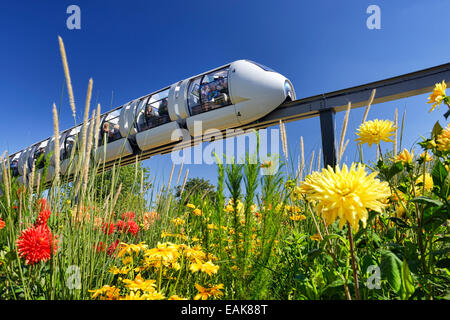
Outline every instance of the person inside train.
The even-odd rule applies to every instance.
[[[162,115],[167,115],[168,113],[168,98],[165,98],[162,100],[161,101],[159,109],[159,114]]]

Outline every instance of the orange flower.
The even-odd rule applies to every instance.
[[[4,219],[3,221],[0,217],[0,230],[4,228],[5,226],[5,224]]]

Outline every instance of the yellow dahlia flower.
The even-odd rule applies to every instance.
[[[395,162],[401,162],[404,164],[412,163],[413,161],[414,156],[414,152],[410,153],[409,152],[406,148],[402,152],[397,155],[394,159]]]
[[[425,183],[424,180],[424,176],[423,174],[417,178],[416,183],[416,185],[420,183],[424,184],[423,185],[417,187],[419,192],[420,191],[423,190],[423,186],[425,187],[425,191],[429,191],[433,189],[433,181],[431,176],[429,173],[425,173]]]
[[[450,150],[450,122],[447,126],[441,133],[437,138],[437,149],[440,151],[445,152],[449,152]]]
[[[432,156],[426,151],[424,151],[421,155],[420,153],[420,157],[419,155],[420,159],[421,159],[426,162],[428,162],[432,161]]]
[[[447,87],[445,81],[442,81],[442,83],[436,83],[433,91],[430,95],[428,99],[430,101],[426,102],[429,104],[431,103],[433,104],[431,110],[430,108],[430,112],[434,110],[436,106],[439,106],[442,102],[446,96],[445,92]]]
[[[387,182],[382,182],[376,178],[377,172],[367,175],[364,165],[356,167],[354,163],[349,170],[344,163],[342,170],[337,166],[335,170],[329,166],[321,172],[316,172],[306,177],[305,181],[301,183],[300,187],[306,195],[307,199],[315,201],[315,205],[316,209],[325,220],[328,225],[332,223],[339,217],[340,219],[339,226],[341,229],[347,221],[357,232],[360,220],[365,228],[368,216],[367,208],[379,212],[387,205],[381,201],[383,201],[391,195],[389,187]]]
[[[373,143],[378,145],[381,141],[390,142],[394,141],[389,139],[394,133],[397,128],[395,127],[393,122],[389,120],[380,120],[376,119],[374,120],[366,121],[360,125],[356,134],[360,137],[354,141],[359,141],[359,145],[366,143],[368,144],[370,148]]]

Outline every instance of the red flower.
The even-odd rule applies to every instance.
[[[93,245],[94,251],[95,249],[97,253],[98,253],[105,250],[105,244],[101,241],[99,242],[98,243]]]
[[[47,200],[44,198],[42,198],[38,200],[38,204],[40,208],[40,211],[44,211],[47,207],[48,208],[47,204]]]
[[[34,264],[41,261],[47,261],[50,257],[52,253],[56,253],[57,249],[56,239],[53,235],[50,229],[45,225],[38,225],[40,226],[31,227],[22,231],[21,235],[17,241],[17,245],[20,257],[25,259],[26,264]]]
[[[112,256],[115,252],[120,242],[121,241],[117,240],[112,244],[110,245],[107,251],[107,254],[110,256]]]
[[[125,233],[130,233],[134,235],[136,235],[137,234],[139,230],[139,226],[137,224],[134,220],[129,220],[125,222],[121,220],[118,220],[116,224],[117,229],[122,232]]]
[[[3,221],[0,217],[0,230],[4,228],[5,226],[5,224],[4,219]]]
[[[35,226],[44,225],[46,225],[49,218],[50,218],[51,212],[50,210],[42,210],[39,214],[35,222]]]
[[[135,213],[133,212],[125,212],[127,213],[122,213],[122,219],[126,221],[129,220],[133,220],[135,217]]]
[[[102,228],[104,233],[110,235],[113,233],[114,233],[115,229],[114,223],[110,222],[112,223],[107,224],[109,223],[103,223],[103,227]]]

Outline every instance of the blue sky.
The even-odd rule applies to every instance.
[[[60,104],[64,77],[56,36],[62,35],[66,46],[78,113],[78,121],[82,119],[87,84],[90,77],[94,80],[93,103],[101,103],[103,112],[110,109],[112,92],[114,92],[113,107],[191,76],[232,61],[244,58],[253,60],[269,66],[289,78],[293,83],[299,98],[349,87],[449,62],[450,42],[448,38],[450,2],[437,0],[411,0],[383,1],[379,0],[317,1],[284,0],[276,1],[248,0],[196,1],[64,1],[1,1],[0,6],[0,106],[2,114],[0,125],[0,150],[17,151],[53,134],[51,108],[53,102]],[[406,123],[403,146],[411,147],[420,135],[427,135],[437,119],[444,125],[443,110],[429,114],[425,95],[420,96],[374,106],[369,113],[369,118],[393,119],[395,107],[401,115],[406,109]],[[319,118],[286,124],[290,152],[297,157],[300,136],[304,136],[306,158],[321,148]],[[145,163],[157,178],[167,181],[171,169],[170,156],[156,156]],[[352,139],[345,155],[346,162],[355,160],[354,132],[361,121],[364,108],[351,111],[347,137]],[[81,9],[81,30],[69,30],[66,26],[66,7],[76,3]],[[371,3],[381,7],[381,30],[370,30],[366,28],[367,8]],[[190,176],[201,176],[216,181],[216,167],[212,165],[189,165]],[[65,86],[62,97],[60,129],[66,129],[73,124]],[[338,137],[344,113],[338,113],[335,118]],[[364,148],[367,155],[373,157],[375,149]]]

